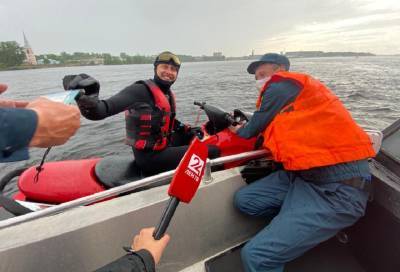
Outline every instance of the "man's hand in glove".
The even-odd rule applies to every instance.
[[[81,74],[77,75],[66,75],[63,79],[63,86],[65,90],[70,90],[83,89],[84,91],[84,95],[91,96],[98,96],[100,88],[100,85],[98,81],[92,77],[86,74]]]
[[[78,75],[66,75],[63,79],[63,85],[65,90],[74,90],[79,89],[83,90],[75,97],[75,99],[80,109],[83,114],[89,114],[90,110],[96,108],[99,101],[98,98],[99,93],[100,85],[98,81],[92,77],[86,74],[80,74]]]

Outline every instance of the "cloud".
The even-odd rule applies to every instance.
[[[379,1],[373,0],[357,0],[359,1],[355,1],[359,4],[359,8],[362,10],[371,11],[376,12],[380,10],[389,10],[387,11],[394,10],[399,10],[400,8],[400,2],[397,0],[383,0]]]
[[[315,22],[307,24],[296,25],[289,31],[270,37],[258,41],[257,46],[258,51],[287,51],[310,50],[337,51],[360,51],[371,52],[379,54],[390,54],[399,53],[400,43],[400,13],[382,8],[378,11],[348,18],[323,22]],[[360,6],[361,13],[366,10],[370,10],[372,6],[367,3],[364,5]]]
[[[198,1],[176,0],[162,1],[120,0],[116,1],[100,0],[42,0],[38,1],[20,0],[1,0],[0,9],[0,41],[9,40],[16,40],[22,43],[22,29],[26,33],[35,53],[57,53],[63,51],[72,52],[76,51],[95,52],[155,54],[166,49],[183,54],[201,55],[221,51],[228,56],[248,55],[254,48],[258,54],[266,51],[313,50],[347,51],[356,50],[372,51],[377,53],[400,50],[398,33],[400,1],[388,0],[373,1],[369,0],[300,0],[296,1],[286,0],[275,1],[269,0],[206,0]]]

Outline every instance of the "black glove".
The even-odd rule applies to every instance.
[[[85,90],[84,95],[89,96],[93,96],[98,97],[99,92],[100,88],[100,85],[98,81],[92,77],[86,74],[81,74],[77,75],[66,75],[63,79],[63,86],[65,90],[70,90],[83,89]],[[79,97],[75,98],[78,102]]]
[[[190,134],[193,138],[195,136],[199,138],[200,139],[202,139],[204,137],[204,133],[201,127],[191,127],[190,130]]]
[[[191,127],[190,125],[182,123],[178,121],[180,123],[176,126],[175,131],[182,134],[187,136],[186,137],[192,138],[195,136],[199,137],[201,139],[203,138],[204,134],[201,127]]]
[[[190,126],[187,125],[177,120],[175,120],[175,124],[174,131],[180,133],[184,134],[185,133],[190,130]]]
[[[75,99],[81,112],[85,113],[89,111],[94,108],[96,108],[99,101],[97,96],[89,96],[82,93],[84,92],[80,92]]]

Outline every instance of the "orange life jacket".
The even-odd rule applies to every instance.
[[[276,73],[266,83],[260,93],[257,103],[257,108],[260,107],[263,94],[271,83],[289,80],[301,87],[300,93],[294,101],[283,108],[274,118],[263,133],[264,139],[264,147],[271,151],[274,160],[283,163],[285,170],[301,170],[364,159],[375,156],[375,153],[368,135],[358,126],[340,100],[322,83],[308,75],[298,73],[281,71]]]

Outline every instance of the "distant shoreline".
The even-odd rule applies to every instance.
[[[93,65],[87,64],[58,64],[36,65],[24,65],[13,67],[4,68],[0,68],[0,71],[14,71],[21,70],[42,69],[51,68],[68,67],[91,66],[102,66],[125,65],[130,65],[147,64],[151,63],[135,63],[133,64],[91,64]],[[346,57],[352,58],[357,57],[376,57],[374,56],[381,57],[400,57],[400,54],[388,55],[374,55],[376,54],[360,55],[355,54],[353,55],[335,55],[313,56],[287,56],[291,59],[300,58],[325,58]],[[185,61],[184,63],[206,62],[215,61],[225,61],[246,60],[250,60],[257,59],[261,56],[256,56],[234,57],[228,57],[224,60],[218,60],[196,61]]]
[[[88,65],[90,64],[85,65],[67,64],[56,64],[50,65],[25,65],[12,67],[4,68],[0,68],[0,71],[13,71],[22,70],[41,69],[51,68],[68,67],[87,66],[100,66],[98,65]]]

